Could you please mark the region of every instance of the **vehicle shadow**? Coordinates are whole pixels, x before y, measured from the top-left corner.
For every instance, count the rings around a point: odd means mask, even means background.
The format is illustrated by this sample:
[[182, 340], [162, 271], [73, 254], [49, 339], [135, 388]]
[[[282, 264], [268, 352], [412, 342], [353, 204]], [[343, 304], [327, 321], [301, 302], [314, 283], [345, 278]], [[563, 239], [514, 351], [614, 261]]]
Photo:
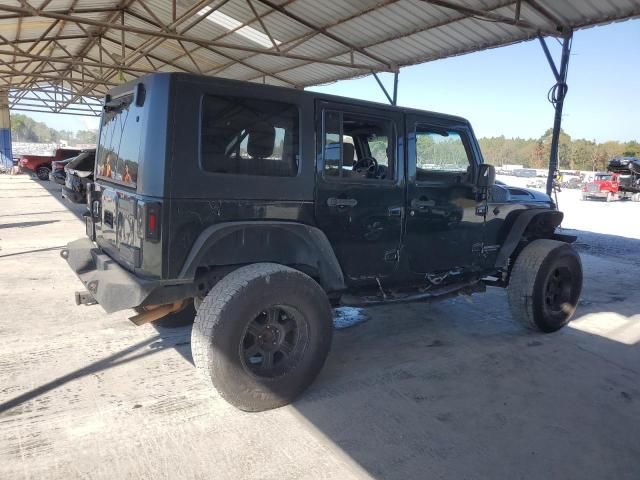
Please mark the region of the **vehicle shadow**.
[[578, 237], [574, 245], [578, 251], [601, 257], [612, 258], [623, 260], [627, 263], [631, 263], [635, 265], [640, 265], [640, 239], [619, 236], [617, 235], [605, 234], [581, 230], [567, 229], [562, 229], [562, 233], [573, 235]]
[[13, 228], [23, 228], [43, 225], [60, 222], [57, 220], [44, 220], [42, 221], [36, 221], [18, 222], [12, 223], [0, 224], [0, 229]]
[[[480, 309], [467, 308], [447, 302], [436, 306], [418, 305], [405, 307], [402, 315], [390, 308], [372, 309], [372, 321], [358, 328], [337, 333], [330, 357], [319, 379], [292, 407], [371, 477], [383, 479], [444, 478], [637, 478], [640, 473], [638, 421], [640, 414], [640, 354], [637, 341], [628, 344], [571, 328], [549, 335], [528, 333], [510, 321], [486, 313], [499, 306], [474, 300], [482, 304]], [[639, 323], [615, 312], [616, 305], [607, 305], [622, 329], [637, 329]], [[604, 311], [593, 303], [591, 313]]]
[[84, 223], [83, 215], [87, 210], [87, 206], [84, 204], [75, 204], [63, 198], [61, 194], [62, 186], [50, 181], [42, 181], [32, 178], [31, 180], [38, 183], [43, 188], [67, 211], [71, 212], [73, 214]]
[[155, 336], [124, 349], [109, 356], [95, 362], [91, 363], [84, 367], [52, 380], [4, 402], [0, 404], [0, 415], [4, 413], [66, 384], [74, 380], [120, 365], [134, 361], [157, 352], [162, 348], [166, 348], [159, 345], [151, 350], [139, 351], [150, 345], [162, 342], [161, 336]]

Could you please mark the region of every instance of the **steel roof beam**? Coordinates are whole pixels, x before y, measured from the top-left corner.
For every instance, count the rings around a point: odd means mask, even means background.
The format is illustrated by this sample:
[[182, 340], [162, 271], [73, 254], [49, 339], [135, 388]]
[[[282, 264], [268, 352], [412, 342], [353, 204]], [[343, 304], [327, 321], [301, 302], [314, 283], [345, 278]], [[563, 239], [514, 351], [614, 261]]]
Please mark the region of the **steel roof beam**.
[[453, 10], [471, 17], [502, 23], [513, 26], [535, 33], [540, 32], [550, 36], [558, 36], [562, 34], [562, 31], [557, 31], [538, 27], [522, 20], [509, 17], [490, 11], [475, 9], [446, 0], [421, 0], [422, 2], [448, 9]]
[[385, 68], [386, 71], [393, 71], [397, 70], [397, 67], [383, 58], [369, 52], [366, 49], [351, 43], [328, 31], [326, 28], [315, 25], [301, 17], [290, 12], [283, 7], [268, 0], [258, 0], [259, 2], [280, 13], [294, 20], [305, 27], [318, 32], [334, 41], [375, 61]]
[[35, 10], [31, 11], [22, 7], [4, 6], [0, 6], [0, 10], [15, 11], [22, 13], [31, 13], [35, 16], [47, 18], [57, 19], [128, 32], [154, 37], [185, 41], [205, 47], [222, 48], [233, 50], [255, 53], [271, 56], [289, 58], [295, 60], [308, 61], [341, 67], [357, 69], [362, 69], [393, 72], [396, 68], [382, 65], [378, 67], [362, 64], [354, 64], [303, 55], [296, 55], [264, 49], [256, 48], [238, 44], [233, 44], [217, 42], [191, 36], [163, 31], [156, 31], [132, 26], [122, 25], [115, 23], [110, 24], [106, 22], [64, 14], [56, 14], [48, 12]]

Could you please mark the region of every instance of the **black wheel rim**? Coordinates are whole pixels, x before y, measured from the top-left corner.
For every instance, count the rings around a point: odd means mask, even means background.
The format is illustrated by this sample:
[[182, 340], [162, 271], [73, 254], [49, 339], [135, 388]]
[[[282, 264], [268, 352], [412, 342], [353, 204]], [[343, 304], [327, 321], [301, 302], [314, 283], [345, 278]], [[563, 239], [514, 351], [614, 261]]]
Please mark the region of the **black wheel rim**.
[[544, 296], [545, 308], [552, 314], [570, 314], [573, 291], [573, 280], [571, 272], [569, 268], [565, 266], [559, 266], [551, 271], [546, 283]]
[[290, 307], [275, 305], [262, 310], [247, 326], [240, 347], [240, 353], [243, 365], [251, 373], [256, 376], [270, 378], [282, 376], [293, 370], [303, 356], [308, 344], [308, 324], [304, 316], [298, 311]]

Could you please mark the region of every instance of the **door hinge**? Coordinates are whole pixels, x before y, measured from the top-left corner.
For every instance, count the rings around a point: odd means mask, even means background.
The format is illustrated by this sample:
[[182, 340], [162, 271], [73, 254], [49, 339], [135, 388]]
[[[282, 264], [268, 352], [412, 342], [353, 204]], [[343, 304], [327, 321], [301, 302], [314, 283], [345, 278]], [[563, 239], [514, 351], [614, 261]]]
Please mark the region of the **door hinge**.
[[399, 251], [397, 250], [390, 250], [392, 251], [387, 251], [384, 256], [384, 260], [388, 262], [394, 262], [398, 260], [399, 256]]
[[472, 253], [479, 253], [483, 255], [488, 255], [486, 254], [492, 253], [499, 250], [501, 247], [501, 245], [485, 245], [482, 243], [476, 243], [472, 245]]

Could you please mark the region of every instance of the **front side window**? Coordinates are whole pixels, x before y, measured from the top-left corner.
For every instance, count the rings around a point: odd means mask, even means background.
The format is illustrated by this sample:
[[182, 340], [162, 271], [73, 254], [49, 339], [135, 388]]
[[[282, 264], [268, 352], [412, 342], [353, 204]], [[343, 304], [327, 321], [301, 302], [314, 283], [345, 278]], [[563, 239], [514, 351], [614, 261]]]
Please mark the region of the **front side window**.
[[433, 127], [423, 127], [418, 125], [415, 132], [416, 168], [416, 180], [427, 180], [430, 172], [437, 172], [466, 173], [471, 165], [470, 156], [464, 141], [460, 133], [446, 129], [441, 129]]
[[299, 162], [299, 115], [297, 106], [290, 104], [276, 101], [236, 97], [226, 97], [209, 95], [204, 97], [202, 109], [201, 140], [201, 168], [208, 172], [225, 174], [292, 177], [297, 175]]
[[377, 117], [326, 110], [324, 114], [323, 156], [324, 160], [324, 175], [329, 178], [334, 177], [375, 180], [376, 179], [394, 179], [394, 131], [393, 124], [390, 120]]

